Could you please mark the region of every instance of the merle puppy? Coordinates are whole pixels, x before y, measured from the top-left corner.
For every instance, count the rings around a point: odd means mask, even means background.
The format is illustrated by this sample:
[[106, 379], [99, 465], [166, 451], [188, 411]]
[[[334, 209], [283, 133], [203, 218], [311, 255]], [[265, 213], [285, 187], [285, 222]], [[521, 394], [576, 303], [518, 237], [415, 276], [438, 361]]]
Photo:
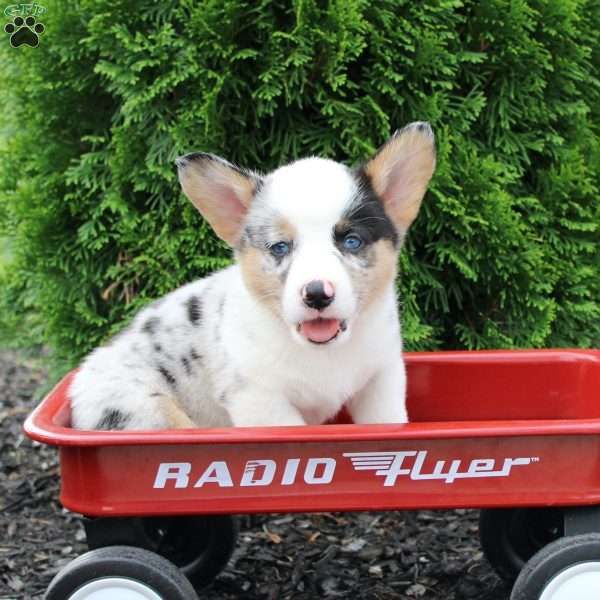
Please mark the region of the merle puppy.
[[428, 123], [416, 122], [397, 132], [368, 162], [356, 170], [322, 158], [301, 159], [265, 175], [243, 170], [214, 155], [194, 152], [176, 160], [182, 189], [219, 236], [233, 247], [237, 264], [182, 287], [141, 311], [124, 332], [86, 357], [70, 388], [73, 427], [85, 429], [151, 429], [193, 427], [321, 424], [335, 415], [345, 404], [356, 423], [405, 423], [405, 379], [395, 286], [397, 257], [403, 240], [417, 213], [435, 166], [434, 136]]

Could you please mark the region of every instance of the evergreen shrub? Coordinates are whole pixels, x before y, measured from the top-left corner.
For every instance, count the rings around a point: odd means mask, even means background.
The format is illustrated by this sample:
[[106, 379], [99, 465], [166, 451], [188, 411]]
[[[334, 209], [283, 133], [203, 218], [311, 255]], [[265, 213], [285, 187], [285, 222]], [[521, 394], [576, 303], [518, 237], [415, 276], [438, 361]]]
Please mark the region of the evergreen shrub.
[[56, 372], [75, 365], [81, 356], [117, 330], [143, 305], [180, 285], [230, 263], [230, 254], [179, 191], [173, 162], [176, 156], [194, 150], [214, 152], [244, 166], [265, 171], [301, 156], [320, 155], [355, 164], [368, 157], [397, 128], [413, 120], [430, 120], [438, 139], [438, 169], [402, 256], [400, 293], [406, 349], [575, 346], [600, 346], [600, 3], [596, 0], [402, 0], [267, 0], [141, 1], [109, 0], [45, 0], [44, 31], [38, 47], [11, 48], [6, 37], [1, 46], [0, 233], [3, 262], [0, 272], [0, 328], [4, 342], [50, 346]]

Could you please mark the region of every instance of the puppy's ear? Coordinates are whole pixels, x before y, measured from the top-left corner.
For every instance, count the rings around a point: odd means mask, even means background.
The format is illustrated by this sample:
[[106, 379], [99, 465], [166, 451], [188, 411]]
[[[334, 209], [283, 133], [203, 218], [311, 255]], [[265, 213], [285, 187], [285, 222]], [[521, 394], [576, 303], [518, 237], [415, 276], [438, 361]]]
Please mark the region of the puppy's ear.
[[374, 190], [383, 201], [386, 212], [394, 222], [398, 229], [406, 231], [417, 215], [429, 181], [435, 169], [436, 157], [434, 133], [427, 122], [414, 122], [399, 130], [380, 148], [376, 154], [362, 169], [368, 175]]
[[230, 245], [234, 246], [239, 239], [242, 224], [260, 181], [259, 176], [238, 168], [220, 157], [205, 153], [192, 153], [176, 159], [179, 178], [183, 191], [220, 237]]

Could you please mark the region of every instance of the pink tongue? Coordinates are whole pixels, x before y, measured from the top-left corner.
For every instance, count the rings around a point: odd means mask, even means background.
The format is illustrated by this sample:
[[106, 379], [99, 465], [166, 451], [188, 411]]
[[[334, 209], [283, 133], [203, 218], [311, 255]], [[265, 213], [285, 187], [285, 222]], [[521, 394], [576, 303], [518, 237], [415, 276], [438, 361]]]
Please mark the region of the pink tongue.
[[305, 337], [311, 341], [321, 343], [328, 341], [336, 335], [339, 329], [339, 320], [335, 319], [318, 319], [302, 322], [301, 327], [301, 332]]

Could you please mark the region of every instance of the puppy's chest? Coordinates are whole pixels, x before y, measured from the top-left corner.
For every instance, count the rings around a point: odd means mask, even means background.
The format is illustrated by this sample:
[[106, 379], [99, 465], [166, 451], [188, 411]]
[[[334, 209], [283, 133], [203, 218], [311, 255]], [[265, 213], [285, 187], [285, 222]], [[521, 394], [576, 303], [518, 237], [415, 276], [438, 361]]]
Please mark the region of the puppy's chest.
[[291, 385], [282, 390], [282, 394], [288, 402], [289, 402], [299, 410], [307, 424], [320, 424], [332, 418], [340, 411], [342, 407], [358, 389], [351, 390], [348, 386], [339, 386], [336, 388], [330, 385], [325, 391], [322, 386], [320, 389], [309, 387], [300, 387], [296, 385]]
[[349, 360], [342, 355], [329, 360], [302, 363], [301, 357], [294, 363], [289, 364], [270, 374], [272, 378], [272, 384], [275, 392], [298, 409], [309, 424], [318, 424], [333, 417], [349, 399], [365, 386], [376, 370], [376, 366], [371, 361]]

